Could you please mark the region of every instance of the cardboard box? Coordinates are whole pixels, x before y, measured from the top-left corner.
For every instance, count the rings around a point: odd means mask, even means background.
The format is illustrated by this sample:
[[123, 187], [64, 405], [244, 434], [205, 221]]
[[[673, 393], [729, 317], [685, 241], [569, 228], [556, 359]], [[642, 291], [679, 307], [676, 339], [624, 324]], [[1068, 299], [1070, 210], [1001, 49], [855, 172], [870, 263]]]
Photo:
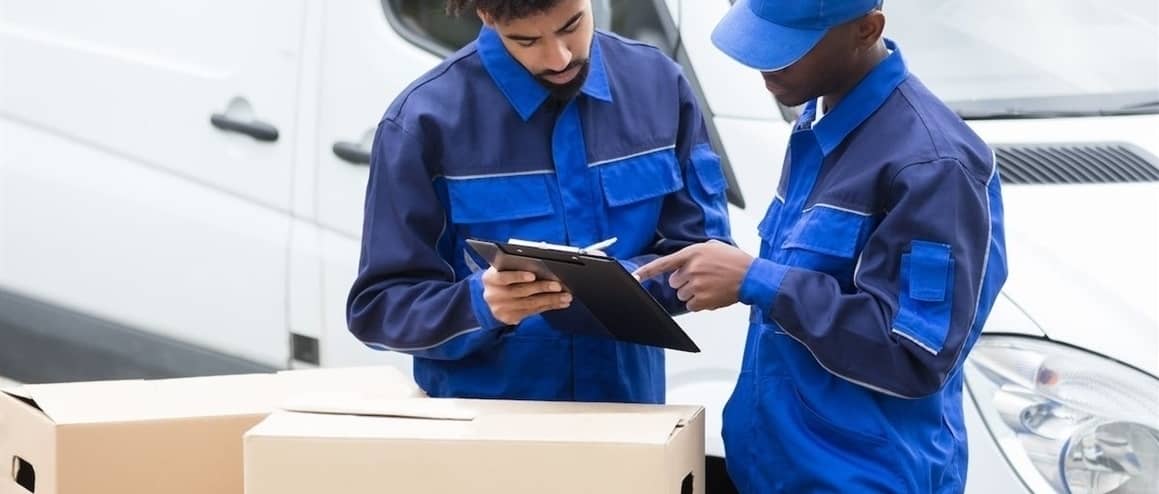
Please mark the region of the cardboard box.
[[146, 494], [239, 494], [243, 492], [242, 434], [291, 397], [299, 393], [345, 390], [396, 398], [422, 396], [417, 387], [395, 368], [377, 367], [301, 370], [276, 373], [161, 380], [137, 380], [31, 385], [0, 391], [0, 494]]
[[704, 411], [701, 407], [437, 399], [411, 400], [341, 400], [331, 397], [322, 405], [300, 402], [287, 406], [291, 411], [276, 412], [245, 434], [245, 485], [247, 494], [386, 493], [497, 493], [702, 494], [704, 490]]

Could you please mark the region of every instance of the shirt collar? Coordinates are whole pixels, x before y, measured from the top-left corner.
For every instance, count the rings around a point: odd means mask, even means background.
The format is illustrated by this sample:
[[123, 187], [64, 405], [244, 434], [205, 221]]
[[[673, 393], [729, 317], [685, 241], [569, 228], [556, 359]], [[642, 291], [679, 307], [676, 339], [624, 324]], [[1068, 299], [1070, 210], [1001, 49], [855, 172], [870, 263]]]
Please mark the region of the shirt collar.
[[[887, 39], [885, 45], [892, 53], [882, 61], [833, 108], [816, 125], [813, 129], [823, 154], [827, 155], [839, 146], [851, 132], [859, 126], [874, 112], [880, 107], [898, 86], [908, 77], [909, 73], [900, 51], [895, 43]], [[807, 103], [799, 122], [812, 122], [819, 99]]]
[[[476, 45], [484, 67], [510, 103], [524, 121], [528, 120], [549, 96], [548, 90], [540, 84], [530, 72], [508, 53], [496, 31], [484, 25], [476, 41]], [[597, 32], [593, 38], [590, 56], [590, 64], [587, 77], [581, 89], [582, 94], [607, 102], [613, 101]]]

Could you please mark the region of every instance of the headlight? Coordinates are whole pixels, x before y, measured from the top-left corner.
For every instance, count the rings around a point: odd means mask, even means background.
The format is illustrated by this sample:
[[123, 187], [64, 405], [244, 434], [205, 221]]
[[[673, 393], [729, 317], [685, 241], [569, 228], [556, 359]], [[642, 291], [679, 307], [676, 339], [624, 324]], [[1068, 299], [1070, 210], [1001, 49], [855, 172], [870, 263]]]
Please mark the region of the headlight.
[[1047, 341], [1020, 337], [983, 337], [976, 345], [965, 367], [968, 388], [979, 407], [982, 417], [1006, 457], [1026, 484], [1035, 492], [1052, 490], [1067, 493], [1153, 494], [1159, 492], [1159, 380], [1116, 361]]

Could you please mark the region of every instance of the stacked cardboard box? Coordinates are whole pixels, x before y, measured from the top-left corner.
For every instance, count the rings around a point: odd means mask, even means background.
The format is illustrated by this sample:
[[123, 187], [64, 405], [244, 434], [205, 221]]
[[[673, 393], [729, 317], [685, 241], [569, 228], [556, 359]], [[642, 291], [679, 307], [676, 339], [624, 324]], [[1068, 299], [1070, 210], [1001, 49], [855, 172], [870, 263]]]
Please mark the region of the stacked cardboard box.
[[344, 400], [333, 397], [312, 403], [300, 402], [272, 415], [245, 435], [245, 481], [247, 494], [382, 493], [532, 493], [671, 494], [704, 492], [704, 424], [702, 407], [611, 404], [426, 399], [418, 400]]
[[415, 385], [394, 367], [381, 367], [305, 370], [274, 373], [180, 379], [110, 381], [26, 386], [0, 391], [0, 494], [195, 494], [239, 494], [243, 493], [242, 435], [292, 396], [317, 392], [353, 392], [386, 398], [414, 397], [423, 395]]
[[701, 407], [426, 398], [413, 382], [393, 368], [385, 366], [162, 380], [130, 380], [26, 386], [0, 391], [0, 494], [213, 494], [422, 493], [629, 493], [700, 494], [704, 488], [704, 413]]

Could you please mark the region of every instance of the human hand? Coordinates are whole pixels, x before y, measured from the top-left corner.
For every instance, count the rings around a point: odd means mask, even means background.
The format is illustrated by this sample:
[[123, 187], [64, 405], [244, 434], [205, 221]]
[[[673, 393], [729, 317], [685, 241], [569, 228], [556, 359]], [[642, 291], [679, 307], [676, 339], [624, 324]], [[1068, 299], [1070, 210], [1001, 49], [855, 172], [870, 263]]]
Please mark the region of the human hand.
[[563, 309], [569, 307], [573, 296], [566, 292], [558, 281], [536, 280], [534, 273], [519, 271], [499, 271], [492, 267], [482, 275], [483, 289], [483, 296], [495, 318], [507, 325], [516, 325], [528, 317], [551, 310]]
[[710, 310], [728, 306], [738, 302], [740, 286], [754, 259], [742, 250], [726, 243], [713, 240], [708, 242], [689, 246], [671, 255], [659, 258], [636, 270], [634, 274], [639, 280], [648, 279], [665, 273], [672, 273], [668, 283], [677, 290], [677, 296], [691, 311]]

